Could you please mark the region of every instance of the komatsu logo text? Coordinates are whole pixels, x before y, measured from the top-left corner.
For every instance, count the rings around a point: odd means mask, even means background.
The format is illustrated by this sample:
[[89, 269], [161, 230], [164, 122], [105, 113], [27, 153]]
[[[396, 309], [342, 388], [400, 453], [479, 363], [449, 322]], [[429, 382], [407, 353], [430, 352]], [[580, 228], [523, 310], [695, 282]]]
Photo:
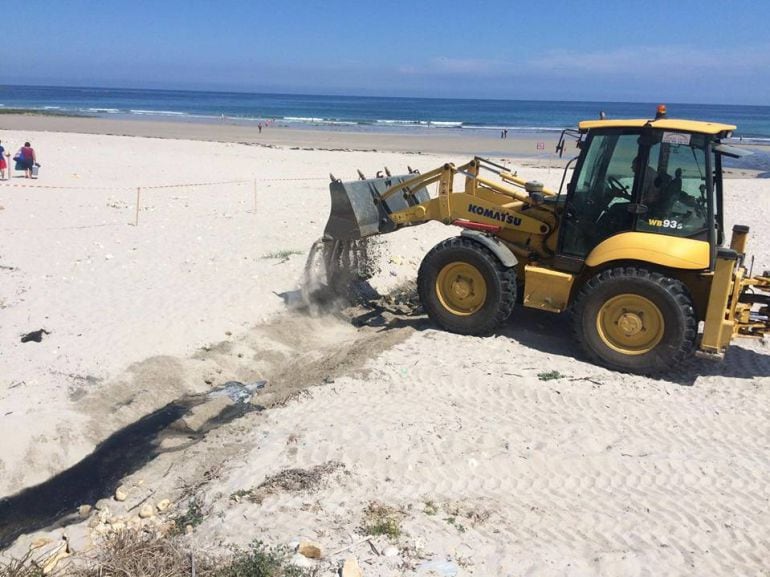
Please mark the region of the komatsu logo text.
[[474, 214], [499, 221], [505, 224], [516, 226], [520, 226], [522, 221], [519, 217], [500, 211], [498, 211], [473, 204], [469, 204], [468, 211]]

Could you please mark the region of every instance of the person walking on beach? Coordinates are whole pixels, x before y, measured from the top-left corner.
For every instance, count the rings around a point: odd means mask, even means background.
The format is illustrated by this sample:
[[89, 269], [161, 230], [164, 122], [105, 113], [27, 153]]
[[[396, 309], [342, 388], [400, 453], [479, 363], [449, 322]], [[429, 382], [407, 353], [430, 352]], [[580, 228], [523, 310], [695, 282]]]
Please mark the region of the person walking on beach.
[[37, 162], [35, 151], [31, 146], [29, 142], [25, 142], [23, 147], [21, 147], [14, 157], [16, 161], [16, 170], [24, 170], [25, 174], [25, 178], [32, 178], [32, 168]]
[[258, 123], [258, 129], [260, 135], [262, 132], [262, 123], [260, 123], [262, 122]]
[[[4, 180], [6, 179], [5, 174], [6, 169], [8, 168], [7, 163], [7, 158], [9, 154], [5, 152], [5, 150], [0, 140], [0, 179]], [[10, 176], [10, 169], [9, 171], [9, 178]]]

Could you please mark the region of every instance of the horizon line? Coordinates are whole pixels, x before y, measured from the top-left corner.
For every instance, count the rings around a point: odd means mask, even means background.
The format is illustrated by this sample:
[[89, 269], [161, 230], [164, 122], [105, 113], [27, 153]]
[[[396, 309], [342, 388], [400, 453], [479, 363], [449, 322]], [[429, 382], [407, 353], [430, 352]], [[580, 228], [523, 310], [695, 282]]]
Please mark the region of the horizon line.
[[[342, 97], [348, 97], [366, 99], [440, 100], [515, 102], [582, 103], [613, 104], [658, 105], [661, 101], [592, 100], [509, 98], [452, 97], [367, 95], [340, 93], [327, 94], [308, 92], [264, 92], [229, 89], [198, 89], [184, 88], [132, 87], [112, 85], [106, 85], [102, 86], [86, 84], [24, 84], [2, 83], [0, 87], [0, 91], [6, 87], [29, 88], [63, 88], [103, 90], [144, 91], [165, 92], [183, 92], [217, 94], [261, 95], [284, 96]], [[765, 108], [770, 108], [770, 105], [684, 102], [666, 101], [665, 105], [710, 106], [727, 106]]]

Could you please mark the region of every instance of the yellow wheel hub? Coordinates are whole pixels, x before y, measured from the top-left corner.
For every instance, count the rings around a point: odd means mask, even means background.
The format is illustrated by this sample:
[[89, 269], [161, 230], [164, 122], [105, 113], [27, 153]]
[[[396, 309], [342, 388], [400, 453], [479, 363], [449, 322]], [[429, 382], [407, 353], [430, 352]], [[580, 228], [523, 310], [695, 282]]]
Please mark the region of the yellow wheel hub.
[[635, 294], [622, 294], [609, 299], [600, 309], [596, 319], [597, 330], [601, 339], [607, 346], [616, 351], [628, 355], [640, 355], [650, 351], [659, 344], [663, 337], [665, 328], [665, 323], [661, 311], [653, 302], [646, 298]]
[[468, 316], [479, 310], [486, 303], [487, 293], [487, 286], [484, 277], [477, 268], [466, 262], [457, 261], [444, 266], [438, 274], [435, 287], [437, 296], [441, 304], [451, 313], [460, 316]]

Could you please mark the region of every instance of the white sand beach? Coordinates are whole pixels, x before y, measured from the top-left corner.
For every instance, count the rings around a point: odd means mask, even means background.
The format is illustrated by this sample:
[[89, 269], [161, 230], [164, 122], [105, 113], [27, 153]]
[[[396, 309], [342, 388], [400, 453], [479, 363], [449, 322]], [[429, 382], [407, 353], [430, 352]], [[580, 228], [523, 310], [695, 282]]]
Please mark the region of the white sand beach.
[[[564, 317], [519, 308], [505, 328], [488, 338], [466, 337], [437, 330], [425, 317], [401, 314], [400, 302], [350, 323], [350, 313], [303, 314], [286, 305], [298, 289], [309, 248], [321, 236], [329, 211], [328, 174], [354, 180], [358, 168], [370, 177], [387, 165], [394, 173], [468, 160], [465, 150], [485, 143], [389, 139], [304, 132], [296, 143], [289, 132], [262, 140], [252, 133], [181, 135], [158, 123], [138, 123], [144, 134], [79, 118], [81, 128], [22, 118], [2, 119], [0, 137], [7, 149], [30, 139], [42, 166], [38, 180], [14, 177], [0, 186], [0, 498], [11, 496], [75, 465], [113, 433], [186, 394], [204, 393], [229, 381], [266, 382], [252, 402], [266, 407], [203, 434], [196, 428], [163, 438], [159, 456], [121, 481], [129, 496], [123, 502], [105, 499], [90, 517], [44, 533], [53, 540], [66, 533], [75, 552], [85, 552], [112, 523], [139, 524], [137, 506], [169, 499], [178, 512], [196, 495], [206, 515], [191, 537], [204, 549], [247, 544], [255, 539], [284, 546], [308, 539], [323, 548], [318, 574], [331, 575], [344, 557], [355, 556], [367, 577], [398, 575], [558, 576], [617, 575], [767, 575], [770, 552], [770, 349], [765, 341], [737, 340], [722, 363], [694, 362], [659, 380], [617, 373], [586, 363]], [[380, 237], [380, 271], [370, 283], [383, 296], [414, 283], [421, 258], [440, 240], [458, 234], [455, 228], [432, 223]], [[770, 179], [730, 178], [726, 186], [726, 225], [747, 224], [755, 274], [770, 268]], [[558, 189], [564, 161], [514, 155], [532, 144], [511, 140], [510, 153], [492, 158]], [[401, 534], [363, 542], [373, 506], [397, 521]], [[261, 485], [282, 470], [313, 471], [308, 486]], [[40, 532], [21, 536], [9, 552], [24, 552]], [[45, 328], [40, 342], [21, 342], [22, 335]]]

